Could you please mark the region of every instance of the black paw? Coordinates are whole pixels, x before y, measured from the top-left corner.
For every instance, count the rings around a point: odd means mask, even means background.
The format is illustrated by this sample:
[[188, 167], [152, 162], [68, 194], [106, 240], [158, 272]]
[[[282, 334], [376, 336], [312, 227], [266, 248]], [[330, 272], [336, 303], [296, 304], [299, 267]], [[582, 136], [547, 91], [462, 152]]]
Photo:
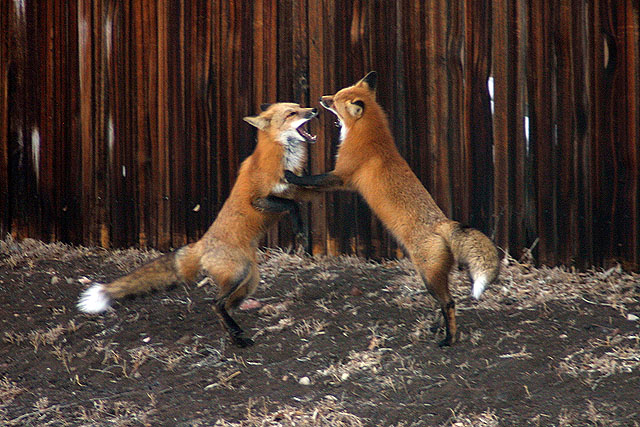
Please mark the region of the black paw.
[[451, 335], [447, 333], [444, 339], [438, 343], [439, 347], [447, 347], [453, 345], [457, 340], [456, 335]]
[[296, 184], [299, 177], [292, 172], [288, 170], [285, 170], [284, 173], [284, 177], [286, 182], [293, 184]]
[[244, 348], [252, 346], [255, 343], [252, 339], [241, 336], [234, 336], [232, 338], [234, 345], [235, 345], [240, 348]]
[[452, 341], [451, 337], [446, 337], [445, 339], [441, 340], [438, 344], [439, 347], [446, 347], [451, 346], [453, 342]]

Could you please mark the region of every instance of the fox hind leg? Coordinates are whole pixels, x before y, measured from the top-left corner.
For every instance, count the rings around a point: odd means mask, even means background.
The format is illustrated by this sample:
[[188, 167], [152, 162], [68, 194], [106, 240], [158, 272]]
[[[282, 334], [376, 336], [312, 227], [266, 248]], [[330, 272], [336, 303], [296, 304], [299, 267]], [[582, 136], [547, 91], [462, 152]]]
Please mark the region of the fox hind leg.
[[[241, 303], [243, 299], [254, 291], [259, 281], [257, 269], [255, 263], [248, 259], [245, 260], [221, 264], [216, 263], [207, 267], [205, 262], [205, 268], [217, 284], [219, 288], [218, 296], [214, 302], [213, 309], [219, 319], [222, 326], [226, 330], [234, 344], [241, 348], [250, 346], [254, 343], [250, 338], [246, 337], [244, 331], [230, 315], [229, 310], [234, 308]], [[233, 268], [228, 268], [231, 263]]]
[[453, 256], [443, 240], [438, 239], [436, 242], [430, 242], [424, 256], [421, 256], [416, 264], [428, 291], [439, 303], [444, 320], [445, 332], [445, 338], [439, 342], [440, 347], [452, 345], [456, 341], [457, 333], [457, 327], [455, 313], [455, 303], [449, 289], [448, 282], [448, 276], [453, 264]]

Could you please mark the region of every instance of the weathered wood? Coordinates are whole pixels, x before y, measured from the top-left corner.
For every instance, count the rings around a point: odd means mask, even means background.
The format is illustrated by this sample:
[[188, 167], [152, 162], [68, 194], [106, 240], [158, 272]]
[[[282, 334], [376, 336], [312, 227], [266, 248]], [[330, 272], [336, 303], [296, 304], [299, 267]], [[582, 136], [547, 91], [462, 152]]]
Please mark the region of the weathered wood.
[[13, 43], [11, 41], [11, 36], [15, 35], [12, 16], [16, 13], [15, 8], [17, 3], [3, 2], [0, 5], [0, 28], [4, 28], [0, 33], [0, 236], [4, 236], [10, 232], [11, 215], [9, 173], [9, 142], [12, 137], [10, 131], [9, 119], [10, 105], [9, 97], [10, 85], [10, 78], [13, 79], [11, 69], [13, 62], [10, 47]]
[[554, 28], [550, 2], [528, 3], [528, 33], [529, 37], [528, 56], [528, 91], [530, 134], [530, 148], [533, 156], [537, 218], [536, 231], [539, 241], [537, 248], [540, 260], [545, 263], [552, 264], [556, 263], [558, 258], [557, 245], [557, 207], [555, 178], [557, 171], [556, 133], [554, 131], [554, 123], [557, 118], [557, 104], [555, 104], [555, 86], [552, 72], [555, 68], [552, 33]]
[[[321, 97], [332, 90], [330, 74], [334, 66], [332, 59], [333, 45], [331, 37], [325, 30], [333, 15], [332, 5], [324, 2], [308, 1], [308, 15], [314, 18], [309, 20], [309, 104], [321, 109], [317, 102]], [[321, 194], [312, 200], [310, 211], [310, 237], [313, 253], [328, 253], [332, 247], [328, 231], [328, 216], [327, 201], [330, 196], [326, 194]], [[310, 149], [310, 167], [309, 172], [313, 174], [324, 173], [332, 168], [332, 160], [329, 154], [331, 150], [331, 124], [327, 114], [321, 113], [319, 120], [311, 125], [317, 136], [317, 141]]]
[[[399, 150], [447, 214], [493, 235], [498, 245], [517, 258], [538, 239], [534, 255], [544, 264], [602, 265], [615, 261], [636, 269], [640, 262], [639, 40], [638, 2], [604, 0], [488, 1], [376, 2], [365, 0], [152, 1], [146, 0], [75, 2], [25, 0], [0, 5], [0, 234], [118, 247], [137, 245], [169, 249], [200, 238], [228, 196], [241, 161], [254, 149], [255, 130], [241, 121], [243, 116], [256, 113], [262, 102], [291, 101], [318, 106], [318, 98], [353, 83], [373, 68], [379, 72], [378, 99], [387, 112]], [[346, 253], [375, 258], [397, 256], [402, 252], [361, 198], [351, 193], [322, 194], [307, 207], [313, 253]], [[311, 149], [309, 171], [316, 174], [333, 168], [338, 136], [332, 114], [324, 112], [313, 126], [320, 139]], [[263, 243], [270, 246], [291, 244], [290, 226], [286, 220], [271, 230]], [[493, 105], [489, 97], [488, 79], [494, 84]]]
[[466, 24], [465, 53], [465, 140], [468, 163], [469, 185], [468, 192], [470, 201], [469, 212], [469, 224], [490, 235], [492, 234], [493, 174], [494, 174], [492, 146], [493, 136], [490, 102], [487, 83], [490, 75], [491, 36], [490, 9], [484, 3], [471, 0], [465, 2]]

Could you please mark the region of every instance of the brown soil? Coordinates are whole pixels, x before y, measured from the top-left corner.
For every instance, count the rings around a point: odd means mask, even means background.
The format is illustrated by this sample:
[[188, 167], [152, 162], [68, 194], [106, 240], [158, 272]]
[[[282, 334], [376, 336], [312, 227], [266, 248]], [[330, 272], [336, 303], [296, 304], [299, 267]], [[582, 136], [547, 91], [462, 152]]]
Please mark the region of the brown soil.
[[464, 274], [456, 271], [451, 277], [457, 303], [460, 339], [452, 348], [437, 347], [443, 331], [431, 332], [432, 325], [440, 319], [435, 306], [406, 260], [375, 263], [350, 257], [312, 258], [271, 251], [261, 255], [262, 285], [255, 296], [262, 308], [235, 313], [235, 318], [257, 343], [249, 349], [232, 348], [210, 307], [214, 290], [210, 285], [179, 285], [170, 291], [123, 301], [103, 316], [80, 315], [73, 305], [89, 280], [105, 282], [158, 255], [153, 252], [104, 250], [8, 239], [0, 242], [0, 425], [37, 425], [324, 426], [355, 426], [636, 425], [640, 424], [640, 277], [616, 268], [579, 273], [559, 268], [538, 268], [509, 259], [498, 282], [488, 289], [479, 303], [468, 297], [470, 289]]

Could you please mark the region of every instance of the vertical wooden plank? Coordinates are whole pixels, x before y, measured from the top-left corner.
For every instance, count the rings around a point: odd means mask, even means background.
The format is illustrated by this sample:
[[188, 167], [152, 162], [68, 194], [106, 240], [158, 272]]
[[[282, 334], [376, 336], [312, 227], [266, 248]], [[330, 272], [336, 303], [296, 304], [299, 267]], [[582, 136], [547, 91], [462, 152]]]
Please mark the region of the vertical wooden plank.
[[464, 64], [463, 51], [465, 35], [465, 6], [464, 1], [448, 4], [449, 10], [448, 14], [449, 26], [446, 43], [447, 53], [447, 96], [448, 100], [447, 125], [447, 135], [449, 150], [449, 188], [451, 203], [450, 215], [453, 219], [467, 223], [469, 216], [469, 202], [470, 196], [467, 191], [469, 187], [468, 166], [465, 151], [465, 124], [464, 104], [465, 100], [464, 87]]
[[[360, 59], [356, 46], [352, 46], [350, 31], [351, 27], [360, 28], [354, 22], [354, 12], [359, 5], [355, 2], [349, 2], [342, 0], [334, 0], [333, 9], [325, 24], [334, 29], [332, 36], [333, 55], [330, 62], [337, 65], [330, 70], [331, 74], [328, 88], [325, 88], [325, 94], [331, 94], [336, 92], [341, 88], [353, 83], [361, 76], [359, 71], [353, 71]], [[355, 218], [357, 196], [349, 193], [332, 193], [327, 196], [329, 209], [328, 220], [329, 233], [331, 237], [328, 243], [328, 253], [354, 254], [356, 247], [356, 238], [360, 224]], [[331, 127], [335, 119], [325, 110], [320, 119], [331, 129], [331, 157], [335, 156], [339, 139], [338, 130], [335, 126]], [[344, 58], [350, 58], [346, 62]], [[355, 34], [359, 34], [359, 29]], [[359, 12], [355, 14], [359, 16]]]
[[570, 37], [572, 41], [571, 46], [572, 71], [570, 76], [574, 114], [572, 155], [574, 159], [574, 167], [575, 181], [573, 201], [576, 210], [573, 218], [575, 235], [572, 255], [576, 264], [581, 267], [585, 268], [593, 264], [592, 217], [592, 191], [590, 175], [593, 169], [590, 155], [592, 142], [592, 136], [589, 132], [588, 123], [589, 88], [593, 65], [589, 49], [591, 31], [588, 20], [588, 2], [582, 1], [572, 3], [570, 13], [578, 19], [574, 18]]
[[94, 55], [95, 61], [93, 65], [95, 78], [96, 98], [94, 115], [93, 152], [93, 159], [92, 170], [97, 172], [92, 183], [94, 190], [94, 210], [99, 231], [99, 241], [102, 247], [109, 247], [113, 245], [113, 229], [112, 225], [113, 211], [112, 195], [115, 187], [113, 183], [114, 169], [114, 148], [115, 142], [114, 115], [110, 105], [110, 100], [113, 99], [112, 90], [111, 64], [113, 60], [113, 33], [114, 21], [117, 17], [115, 5], [108, 1], [95, 1], [93, 11], [93, 25]]
[[215, 181], [212, 176], [211, 164], [213, 163], [212, 149], [213, 141], [210, 107], [211, 99], [210, 90], [213, 85], [212, 76], [212, 65], [213, 61], [212, 42], [213, 31], [211, 27], [215, 19], [211, 2], [204, 0], [200, 2], [198, 10], [194, 13], [198, 20], [199, 34], [197, 48], [193, 53], [193, 59], [197, 64], [197, 73], [191, 80], [192, 93], [194, 94], [195, 113], [192, 118], [192, 122], [187, 124], [193, 136], [191, 154], [189, 160], [190, 164], [198, 164], [200, 172], [197, 176], [191, 175], [190, 183], [192, 198], [189, 213], [194, 220], [188, 223], [192, 224], [187, 231], [187, 241], [197, 240], [208, 228], [214, 216], [212, 209], [212, 203], [215, 199], [217, 190]]
[[[92, 29], [93, 25], [92, 14], [92, 5], [82, 1], [76, 2], [78, 21], [78, 44], [77, 48], [78, 56], [78, 75], [79, 85], [78, 92], [79, 114], [79, 138], [78, 145], [81, 153], [80, 180], [82, 191], [80, 203], [80, 210], [82, 218], [82, 243], [92, 245], [99, 244], [99, 229], [97, 225], [96, 217], [87, 213], [94, 210], [93, 203], [95, 199], [95, 189], [91, 184], [96, 173], [92, 167], [94, 162], [93, 141], [93, 93], [94, 89], [92, 73], [93, 65], [93, 44]], [[98, 68], [99, 60], [96, 60], [95, 68]]]
[[[100, 29], [104, 52], [105, 73], [101, 88], [102, 100], [102, 117], [104, 129], [102, 134], [107, 140], [106, 185], [105, 192], [108, 214], [108, 229], [110, 244], [116, 247], [121, 247], [131, 243], [124, 240], [127, 233], [126, 227], [136, 223], [137, 217], [131, 217], [131, 212], [125, 212], [123, 199], [128, 199], [122, 180], [123, 168], [121, 152], [123, 143], [132, 139], [121, 133], [128, 129], [134, 134], [133, 124], [126, 121], [135, 111], [135, 106], [130, 104], [129, 99], [124, 99], [125, 83], [121, 77], [126, 73], [122, 70], [130, 70], [130, 60], [125, 49], [131, 45], [125, 41], [124, 34], [134, 33], [128, 24], [130, 2], [124, 2], [120, 4], [115, 4], [105, 0], [104, 7], [99, 10], [102, 16], [100, 20], [102, 24]], [[130, 218], [126, 222], [121, 219]], [[142, 13], [136, 10], [138, 16]]]
[[432, 127], [429, 131], [429, 145], [431, 152], [431, 162], [429, 169], [433, 171], [434, 184], [431, 190], [432, 195], [445, 214], [450, 216], [452, 212], [452, 205], [449, 176], [450, 172], [448, 127], [449, 121], [449, 102], [447, 90], [448, 85], [447, 72], [447, 38], [448, 28], [447, 24], [448, 2], [444, 0], [433, 3], [429, 10], [429, 23], [427, 37], [427, 43], [430, 60], [427, 74], [429, 91], [427, 101], [432, 108]]
[[[287, 0], [278, 2], [277, 17], [279, 30], [276, 36], [278, 40], [277, 47], [277, 100], [295, 102], [304, 105], [309, 104], [309, 76], [308, 72], [309, 60], [308, 34], [309, 30], [309, 21], [307, 0]], [[271, 227], [269, 245], [275, 245], [286, 246], [292, 244], [292, 235], [290, 231], [289, 219], [280, 222], [277, 227]], [[305, 222], [309, 221], [308, 209], [304, 209], [303, 218]]]
[[465, 126], [465, 140], [469, 164], [470, 187], [468, 191], [470, 196], [470, 213], [469, 224], [489, 235], [492, 234], [493, 173], [492, 142], [492, 121], [487, 83], [490, 72], [489, 58], [491, 49], [490, 40], [491, 28], [490, 11], [483, 2], [466, 1], [465, 76], [466, 83], [465, 92], [465, 108], [467, 116]]
[[68, 192], [62, 204], [62, 226], [61, 240], [82, 245], [83, 235], [83, 217], [81, 209], [83, 188], [82, 183], [82, 156], [80, 134], [81, 130], [79, 89], [80, 85], [78, 44], [79, 26], [77, 5], [72, 2], [67, 2], [64, 9], [65, 31], [64, 49], [66, 53], [64, 77], [64, 96], [67, 101], [65, 105], [65, 121], [67, 125], [62, 160], [69, 159], [68, 167], [64, 167], [64, 185]]
[[[309, 35], [309, 101], [310, 105], [323, 110], [318, 104], [320, 97], [333, 90], [330, 75], [333, 68], [333, 32], [325, 31], [326, 26], [330, 23], [334, 13], [332, 1], [309, 1], [308, 17]], [[328, 226], [330, 210], [328, 205], [329, 195], [323, 192], [312, 200], [310, 212], [310, 241], [313, 254], [327, 254], [332, 246], [330, 242], [331, 238], [328, 232]], [[326, 112], [321, 112], [320, 119], [311, 125], [317, 136], [317, 142], [310, 149], [310, 174], [318, 174], [331, 170], [332, 165], [330, 156], [331, 144], [331, 119]]]
[[237, 116], [234, 112], [238, 110], [238, 105], [243, 101], [239, 99], [238, 86], [241, 74], [237, 56], [240, 52], [241, 40], [241, 35], [239, 26], [241, 10], [237, 3], [221, 2], [219, 20], [219, 46], [221, 58], [218, 78], [217, 82], [220, 90], [217, 101], [218, 107], [217, 116], [221, 123], [218, 141], [218, 178], [220, 183], [219, 202], [220, 208], [226, 198], [235, 179], [240, 160], [246, 156], [249, 146], [248, 141], [238, 141], [234, 144], [234, 137], [237, 133], [238, 124], [234, 121]]
[[626, 230], [621, 227], [627, 233], [628, 241], [628, 249], [623, 258], [632, 264], [625, 267], [640, 270], [640, 127], [640, 9], [637, 1], [627, 0], [625, 4], [625, 19], [622, 25], [626, 46], [625, 64], [627, 81], [627, 103], [626, 107], [627, 113], [627, 143], [628, 155], [629, 203], [627, 207], [630, 217], [630, 225]]
[[492, 44], [493, 48], [491, 77], [493, 81], [493, 97], [492, 102], [494, 149], [494, 193], [495, 243], [509, 253], [509, 232], [511, 225], [510, 176], [512, 172], [509, 167], [510, 147], [510, 126], [511, 122], [510, 109], [513, 105], [509, 101], [509, 94], [513, 84], [513, 77], [510, 73], [510, 64], [514, 59], [510, 54], [509, 26], [509, 18], [508, 1], [493, 1], [492, 14]]
[[[133, 12], [130, 16], [134, 32], [128, 33], [131, 37], [128, 41], [130, 48], [130, 67], [127, 71], [132, 74], [123, 74], [122, 79], [130, 79], [135, 91], [125, 92], [124, 96], [134, 109], [131, 119], [134, 123], [130, 137], [122, 140], [123, 154], [122, 163], [124, 167], [120, 179], [130, 198], [122, 204], [136, 218], [137, 228], [131, 231], [135, 234], [135, 242], [142, 247], [155, 246], [159, 243], [157, 238], [158, 226], [160, 222], [158, 200], [160, 188], [154, 177], [154, 169], [162, 168], [159, 159], [165, 147], [160, 140], [158, 124], [160, 116], [155, 97], [158, 86], [157, 62], [157, 36], [158, 24], [156, 12], [158, 3], [132, 0]], [[152, 149], [151, 142], [156, 141], [157, 146]], [[125, 236], [127, 240], [134, 236]], [[119, 109], [126, 105], [118, 105]], [[128, 172], [130, 164], [132, 169]], [[121, 131], [127, 132], [128, 128]]]
[[[56, 164], [62, 189], [60, 200], [56, 209], [56, 214], [59, 218], [57, 239], [68, 242], [81, 243], [82, 239], [82, 216], [79, 210], [82, 190], [80, 183], [81, 177], [82, 153], [77, 147], [79, 139], [79, 108], [78, 95], [79, 91], [77, 39], [78, 33], [77, 6], [72, 3], [65, 2], [61, 4], [59, 12], [60, 28], [59, 52], [57, 56], [61, 59], [59, 85], [60, 89], [57, 97], [57, 108], [60, 112], [60, 123], [57, 127], [63, 129], [53, 130], [58, 136], [56, 147], [58, 151], [58, 163]], [[60, 168], [60, 164], [66, 167]]]
[[561, 232], [574, 238], [557, 238], [557, 244], [556, 248], [558, 261], [567, 264], [572, 263], [577, 254], [577, 238], [578, 234], [577, 223], [578, 204], [577, 191], [576, 125], [575, 120], [577, 114], [575, 110], [574, 89], [572, 76], [580, 70], [573, 70], [573, 36], [574, 18], [578, 18], [573, 8], [573, 2], [566, 0], [558, 0], [553, 9], [554, 22], [553, 42], [555, 49], [556, 72], [554, 77], [557, 94], [557, 116], [554, 123], [558, 152], [557, 156], [558, 168], [556, 177], [557, 183], [556, 203], [558, 207], [557, 212], [557, 226], [555, 233]]
[[509, 14], [512, 18], [510, 29], [511, 50], [512, 54], [511, 72], [514, 79], [513, 88], [509, 90], [510, 108], [514, 114], [511, 124], [510, 138], [513, 142], [510, 163], [510, 171], [513, 193], [511, 200], [512, 208], [512, 219], [510, 223], [510, 241], [509, 246], [514, 248], [513, 256], [520, 256], [523, 250], [532, 247], [537, 237], [537, 210], [535, 192], [535, 172], [532, 152], [530, 145], [530, 125], [531, 121], [529, 105], [529, 90], [527, 77], [529, 40], [528, 13], [528, 2], [525, 0], [516, 2], [508, 2]]
[[614, 96], [613, 115], [609, 118], [612, 126], [614, 171], [616, 176], [614, 203], [612, 207], [614, 218], [614, 229], [613, 240], [615, 244], [612, 256], [617, 262], [626, 260], [637, 269], [640, 237], [639, 217], [639, 207], [640, 175], [638, 127], [640, 120], [638, 113], [639, 90], [638, 85], [638, 50], [639, 38], [638, 3], [627, 0], [615, 4], [611, 10], [612, 42], [609, 51], [616, 54], [611, 58], [615, 61], [615, 75], [612, 91]]
[[4, 28], [0, 33], [0, 56], [3, 60], [0, 63], [0, 238], [4, 238], [11, 230], [10, 190], [11, 186], [9, 180], [9, 157], [10, 131], [9, 116], [10, 70], [14, 65], [13, 55], [9, 46], [12, 45], [11, 38], [15, 36], [16, 3], [6, 2], [0, 2], [0, 28]]
[[533, 186], [528, 145], [525, 134], [526, 104], [527, 83], [525, 73], [526, 31], [525, 19], [526, 11], [525, 2], [502, 1], [493, 3], [492, 14], [492, 58], [491, 75], [493, 79], [493, 102], [494, 172], [493, 227], [497, 245], [513, 256], [518, 257], [522, 249], [530, 247], [535, 237], [535, 212], [531, 206], [529, 194]]
[[[42, 35], [42, 22], [46, 22], [46, 10], [38, 4], [29, 3], [20, 6], [20, 13], [24, 15], [18, 26], [16, 49], [19, 53], [16, 59], [16, 96], [21, 98], [15, 105], [16, 113], [16, 144], [12, 147], [14, 167], [10, 172], [15, 179], [16, 187], [13, 198], [14, 208], [12, 229], [17, 237], [43, 238], [41, 231], [41, 200], [38, 186], [39, 162], [39, 129], [41, 105], [41, 97], [38, 96], [41, 82], [38, 72], [42, 67], [43, 50], [42, 46], [46, 46], [46, 35]], [[42, 97], [47, 97], [45, 92]]]
[[[35, 34], [38, 47], [39, 66], [35, 71], [35, 78], [37, 90], [40, 95], [40, 99], [36, 110], [37, 118], [28, 130], [31, 144], [31, 156], [36, 180], [35, 185], [39, 208], [38, 229], [34, 230], [41, 240], [51, 241], [55, 239], [55, 221], [51, 221], [54, 212], [51, 205], [57, 202], [49, 199], [50, 195], [56, 191], [54, 187], [57, 179], [53, 165], [56, 161], [56, 154], [52, 124], [58, 115], [55, 108], [55, 85], [57, 84], [56, 71], [58, 71], [54, 49], [56, 27], [55, 6], [54, 2], [39, 4], [37, 28]], [[52, 70], [44, 74], [42, 70]]]
[[[171, 175], [169, 125], [169, 111], [177, 111], [183, 118], [184, 114], [179, 106], [170, 105], [168, 93], [172, 88], [167, 86], [171, 81], [169, 77], [169, 68], [168, 48], [169, 44], [181, 46], [180, 32], [168, 32], [169, 9], [167, 0], [156, 1], [155, 17], [157, 28], [156, 33], [152, 35], [156, 44], [156, 49], [151, 58], [149, 66], [151, 75], [156, 75], [156, 80], [150, 90], [155, 92], [149, 93], [149, 103], [157, 107], [157, 129], [153, 129], [157, 135], [157, 142], [151, 139], [149, 143], [153, 153], [158, 156], [153, 161], [152, 176], [154, 200], [150, 201], [151, 209], [157, 209], [157, 223], [152, 225], [155, 230], [156, 242], [155, 246], [164, 250], [170, 249], [172, 245], [171, 232]], [[173, 141], [181, 148], [179, 157], [183, 157], [185, 137], [183, 132], [180, 138]], [[172, 125], [177, 126], [181, 121], [174, 118]], [[183, 49], [173, 59], [179, 59]]]
[[209, 1], [170, 3], [168, 13], [168, 36], [178, 38], [168, 43], [168, 79], [170, 88], [168, 101], [169, 127], [169, 166], [171, 178], [171, 241], [173, 247], [178, 247], [200, 238], [212, 221], [213, 216], [211, 200], [215, 198], [216, 188], [210, 174], [211, 123], [207, 113], [209, 98], [210, 80], [212, 20], [212, 6]]
[[[397, 99], [406, 96], [405, 91], [397, 92], [400, 87], [396, 83], [402, 79], [398, 73], [398, 64], [402, 62], [403, 57], [398, 53], [398, 40], [403, 38], [398, 25], [398, 7], [391, 7], [387, 4], [369, 2], [367, 10], [368, 29], [364, 32], [369, 35], [364, 73], [373, 70], [378, 70], [378, 82], [377, 99], [387, 114], [389, 119], [391, 130], [397, 144], [405, 145], [405, 123], [404, 112], [399, 109]], [[364, 241], [359, 252], [361, 256], [378, 259], [391, 257], [395, 255], [397, 246], [394, 240], [376, 216], [372, 214], [368, 226], [370, 230], [368, 240]], [[370, 213], [370, 208], [366, 205], [366, 210]], [[400, 104], [401, 109], [405, 104]]]
[[594, 214], [594, 258], [599, 262], [609, 259], [614, 252], [614, 241], [613, 232], [615, 195], [618, 178], [614, 161], [617, 141], [615, 140], [613, 124], [611, 119], [614, 113], [615, 105], [618, 101], [614, 92], [614, 84], [619, 72], [616, 66], [618, 61], [617, 48], [615, 41], [613, 18], [618, 3], [605, 0], [594, 1], [591, 12], [593, 17], [594, 33], [594, 94], [592, 98], [594, 144], [593, 148], [594, 168], [593, 180], [594, 194], [593, 202]]
[[[260, 0], [254, 3], [253, 28], [253, 57], [252, 68], [253, 104], [247, 115], [254, 115], [260, 113], [260, 104], [278, 102], [277, 72], [279, 67], [277, 66], [278, 56], [278, 24], [277, 2]], [[279, 227], [275, 226], [267, 230], [266, 242], [267, 246], [274, 246], [278, 244]], [[249, 129], [252, 136], [258, 132], [254, 129]], [[243, 122], [241, 126], [250, 126]]]
[[537, 232], [539, 237], [538, 250], [538, 260], [544, 264], [554, 265], [557, 261], [556, 191], [554, 178], [557, 172], [557, 168], [554, 154], [556, 142], [554, 129], [555, 107], [555, 89], [553, 85], [553, 72], [554, 68], [550, 25], [552, 21], [550, 2], [546, 1], [541, 3], [529, 4], [529, 41], [528, 64], [530, 131], [530, 141], [536, 173]]
[[212, 30], [212, 58], [215, 58], [212, 68], [211, 97], [211, 114], [214, 125], [212, 131], [212, 153], [215, 163], [212, 162], [212, 175], [215, 179], [216, 185], [216, 191], [213, 201], [212, 211], [217, 214], [224, 201], [224, 188], [222, 180], [223, 154], [221, 145], [223, 128], [221, 117], [221, 112], [222, 104], [221, 99], [223, 91], [221, 74], [224, 66], [222, 47], [222, 35], [223, 31], [222, 24], [222, 0], [218, 0], [214, 2], [214, 10], [213, 14], [215, 18]]
[[427, 66], [428, 57], [426, 31], [427, 24], [426, 17], [426, 6], [420, 2], [407, 1], [403, 3], [402, 18], [402, 26], [405, 30], [404, 45], [406, 52], [404, 56], [405, 82], [405, 113], [407, 117], [406, 132], [406, 141], [398, 144], [398, 148], [416, 174], [429, 191], [433, 188], [432, 174], [427, 163], [431, 160], [429, 155], [420, 155], [428, 150], [429, 144], [427, 137], [428, 132], [432, 127], [432, 104], [427, 101], [431, 87], [426, 84]]
[[177, 248], [183, 246], [188, 242], [187, 235], [193, 220], [191, 214], [198, 201], [194, 202], [192, 180], [199, 175], [202, 162], [191, 162], [193, 142], [197, 137], [197, 129], [187, 129], [197, 111], [197, 102], [200, 98], [191, 84], [193, 80], [192, 53], [198, 49], [198, 36], [201, 29], [194, 20], [192, 10], [198, 8], [199, 2], [179, 2], [158, 2], [158, 85], [163, 88], [157, 91], [159, 140], [164, 142], [165, 152], [158, 160], [163, 171], [154, 175], [154, 185], [159, 186], [163, 197], [159, 202], [159, 216], [165, 225], [158, 224], [158, 239], [164, 241], [163, 248]]
[[[293, 87], [293, 100], [298, 103], [304, 106], [310, 105], [309, 88], [309, 43], [309, 34], [310, 18], [308, 13], [309, 5], [309, 0], [295, 0], [292, 5], [293, 31], [293, 62], [292, 67], [293, 75], [290, 83]], [[286, 234], [280, 233], [279, 245], [284, 246], [289, 244], [294, 245], [293, 237], [290, 226], [281, 227], [281, 229], [287, 230]], [[307, 225], [310, 221], [309, 205], [305, 204], [302, 209], [303, 215], [303, 219]], [[291, 222], [285, 219], [286, 224]], [[309, 160], [306, 167], [310, 164]]]

